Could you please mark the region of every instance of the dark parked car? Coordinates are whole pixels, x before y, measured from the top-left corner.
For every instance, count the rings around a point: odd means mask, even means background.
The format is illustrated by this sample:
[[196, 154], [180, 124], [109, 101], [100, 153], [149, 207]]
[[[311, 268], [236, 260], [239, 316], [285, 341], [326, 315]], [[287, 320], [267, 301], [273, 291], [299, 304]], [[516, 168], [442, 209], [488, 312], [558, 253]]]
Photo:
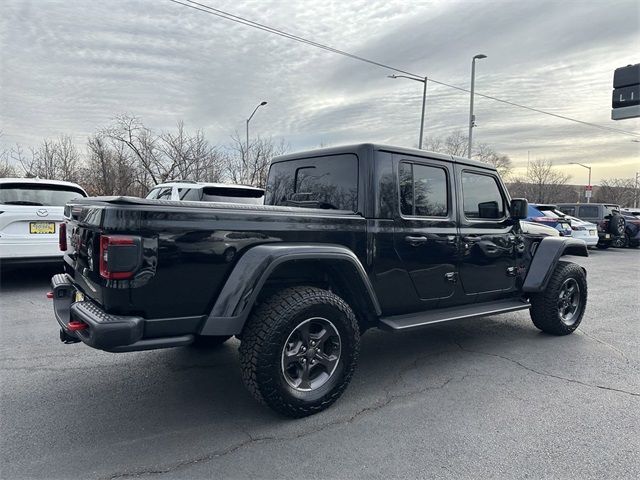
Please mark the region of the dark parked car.
[[616, 238], [613, 245], [617, 247], [624, 247], [637, 248], [640, 244], [640, 216], [628, 210], [622, 209], [620, 213], [624, 217], [625, 223], [625, 231], [624, 236]]
[[[535, 327], [554, 335], [571, 334], [582, 321], [587, 299], [586, 273], [582, 266], [560, 259], [562, 255], [589, 255], [584, 242], [567, 237], [522, 233], [519, 221], [527, 217], [527, 200], [511, 199], [495, 169], [484, 163], [420, 150], [366, 144], [299, 153], [276, 158], [270, 168], [264, 205], [252, 205], [154, 200], [125, 197], [100, 197], [71, 202], [66, 208], [66, 234], [61, 237], [66, 273], [52, 277], [54, 309], [64, 343], [80, 342], [112, 353], [182, 346], [200, 342], [219, 345], [235, 334], [240, 340], [240, 363], [244, 382], [255, 398], [287, 416], [299, 417], [319, 412], [338, 399], [349, 383], [357, 363], [361, 333], [373, 327], [399, 332], [450, 321], [529, 309]], [[217, 237], [224, 241], [225, 248], [211, 247]], [[235, 255], [225, 255], [226, 248], [234, 247]], [[177, 241], [189, 233], [189, 242]]]
[[605, 249], [613, 245], [616, 240], [620, 237], [624, 238], [625, 226], [626, 224], [625, 219], [621, 214], [619, 205], [612, 204], [596, 203], [581, 204], [575, 203], [561, 203], [556, 206], [564, 213], [592, 223], [597, 224], [599, 240], [597, 247], [601, 249]]
[[571, 222], [564, 217], [563, 213], [558, 211], [558, 207], [556, 205], [546, 204], [529, 204], [527, 221], [538, 223], [557, 229], [561, 236], [571, 236], [572, 234]]

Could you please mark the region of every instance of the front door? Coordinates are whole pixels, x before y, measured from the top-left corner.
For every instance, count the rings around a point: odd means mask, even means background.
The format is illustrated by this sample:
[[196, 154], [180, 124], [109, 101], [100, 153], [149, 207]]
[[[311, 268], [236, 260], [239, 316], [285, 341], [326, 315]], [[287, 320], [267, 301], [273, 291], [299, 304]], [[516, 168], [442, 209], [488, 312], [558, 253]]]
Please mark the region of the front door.
[[458, 236], [456, 220], [456, 200], [452, 187], [454, 179], [452, 164], [424, 158], [408, 158], [398, 157], [399, 206], [394, 221], [394, 247], [415, 291], [414, 295], [418, 298], [417, 309], [426, 309], [446, 302], [457, 291], [457, 248]]
[[497, 175], [493, 171], [461, 165], [456, 165], [456, 177], [458, 184], [459, 218], [460, 240], [460, 262], [459, 273], [464, 293], [468, 296], [475, 296], [477, 301], [497, 297], [515, 288], [516, 272], [515, 266], [516, 252], [516, 237], [513, 232], [513, 226], [507, 210], [507, 195]]

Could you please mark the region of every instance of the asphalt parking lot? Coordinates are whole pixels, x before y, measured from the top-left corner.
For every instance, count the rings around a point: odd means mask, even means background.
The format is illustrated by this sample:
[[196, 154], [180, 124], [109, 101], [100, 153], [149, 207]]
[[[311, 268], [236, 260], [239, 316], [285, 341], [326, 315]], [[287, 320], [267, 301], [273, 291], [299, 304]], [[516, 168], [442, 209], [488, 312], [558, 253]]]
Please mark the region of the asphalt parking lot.
[[121, 354], [98, 352], [81, 344], [64, 346], [58, 339], [58, 330], [46, 292], [52, 269], [32, 269], [5, 273], [0, 286], [1, 378], [1, 478], [337, 478], [637, 478], [640, 467], [640, 250], [608, 249], [576, 260], [588, 269], [589, 301], [584, 321], [576, 334], [560, 338], [538, 333], [526, 312], [442, 325], [415, 332], [394, 335], [372, 330], [363, 337], [360, 365], [345, 395], [330, 410], [303, 420], [286, 419], [257, 404], [241, 384], [236, 340], [212, 351], [185, 348]]

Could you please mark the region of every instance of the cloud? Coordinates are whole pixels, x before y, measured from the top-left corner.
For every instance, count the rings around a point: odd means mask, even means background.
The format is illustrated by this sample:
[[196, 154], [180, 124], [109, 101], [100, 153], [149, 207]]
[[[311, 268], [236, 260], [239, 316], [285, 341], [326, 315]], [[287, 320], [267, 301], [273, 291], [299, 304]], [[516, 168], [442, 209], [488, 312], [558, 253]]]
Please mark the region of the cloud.
[[[190, 128], [202, 128], [213, 142], [226, 142], [231, 132], [244, 129], [244, 119], [262, 99], [270, 103], [251, 120], [252, 133], [284, 138], [296, 149], [312, 148], [320, 144], [376, 141], [412, 146], [417, 143], [422, 85], [408, 80], [389, 80], [384, 69], [335, 55], [168, 2], [153, 1], [88, 3], [80, 0], [40, 1], [3, 1], [0, 23], [0, 109], [3, 146], [17, 142], [29, 147], [48, 137], [70, 133], [78, 143], [116, 115], [127, 112], [140, 116], [151, 128], [170, 129], [181, 119]], [[373, 59], [467, 88], [471, 56], [482, 51], [489, 56], [478, 64], [477, 91], [592, 122], [640, 132], [640, 120], [610, 121], [611, 80], [614, 68], [637, 61], [640, 48], [640, 6], [634, 1], [573, 3], [546, 1], [531, 2], [369, 1], [284, 2], [255, 0], [246, 2], [216, 1], [216, 7]], [[576, 161], [611, 166], [594, 171], [594, 177], [631, 175], [638, 168], [639, 146], [628, 137], [586, 127], [478, 98], [476, 104], [478, 126], [473, 137], [511, 155], [516, 163], [525, 161], [527, 152], [565, 163]], [[429, 83], [425, 133], [435, 136], [466, 128], [469, 94]]]

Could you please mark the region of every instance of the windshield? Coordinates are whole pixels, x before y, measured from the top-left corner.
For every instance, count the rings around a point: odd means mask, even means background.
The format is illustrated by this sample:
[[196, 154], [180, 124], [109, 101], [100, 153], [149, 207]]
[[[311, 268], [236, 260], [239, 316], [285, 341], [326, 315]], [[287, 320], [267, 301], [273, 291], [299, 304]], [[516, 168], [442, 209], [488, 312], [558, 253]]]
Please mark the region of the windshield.
[[0, 187], [0, 204], [11, 205], [40, 206], [63, 206], [72, 199], [85, 196], [84, 192], [71, 186], [39, 184], [2, 184]]

